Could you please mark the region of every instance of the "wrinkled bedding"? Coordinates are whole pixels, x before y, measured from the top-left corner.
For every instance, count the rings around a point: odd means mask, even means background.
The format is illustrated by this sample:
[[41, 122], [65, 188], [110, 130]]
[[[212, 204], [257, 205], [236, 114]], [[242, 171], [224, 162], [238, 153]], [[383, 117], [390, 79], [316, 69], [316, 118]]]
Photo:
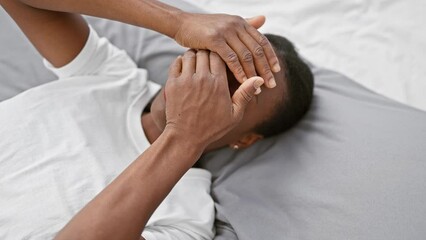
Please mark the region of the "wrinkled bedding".
[[369, 1], [364, 0], [352, 1], [324, 0], [271, 0], [267, 1], [249, 0], [185, 0], [191, 3], [214, 12], [223, 12], [237, 14], [247, 17], [262, 14], [267, 16], [267, 21], [262, 31], [285, 35], [294, 42], [304, 56], [316, 64], [343, 73], [368, 88], [398, 101], [426, 110], [426, 82], [424, 78], [426, 74], [426, 29], [424, 25], [426, 21], [426, 1], [420, 0], [395, 1], [391, 0]]

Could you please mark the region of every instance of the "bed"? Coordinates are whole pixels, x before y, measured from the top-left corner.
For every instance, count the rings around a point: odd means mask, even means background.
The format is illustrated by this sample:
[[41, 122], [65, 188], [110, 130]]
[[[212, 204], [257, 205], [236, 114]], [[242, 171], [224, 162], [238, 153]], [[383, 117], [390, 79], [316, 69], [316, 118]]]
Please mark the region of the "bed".
[[[224, 149], [204, 156], [199, 164], [213, 173], [212, 195], [216, 206], [216, 240], [236, 239], [423, 239], [426, 234], [426, 119], [426, 96], [422, 93], [426, 88], [424, 77], [426, 60], [421, 56], [426, 50], [426, 34], [421, 26], [425, 21], [425, 3], [421, 1], [396, 2], [388, 0], [372, 2], [362, 1], [347, 2], [326, 0], [314, 1], [279, 0], [264, 2], [249, 0], [234, 1], [216, 0], [189, 0], [185, 2], [169, 0], [169, 2], [189, 11], [212, 11], [234, 13], [246, 16], [265, 14], [269, 20], [262, 31], [285, 35], [294, 42], [309, 63], [315, 76], [314, 104], [305, 118], [293, 129], [276, 137], [264, 140], [245, 150]], [[42, 66], [40, 58], [4, 12], [0, 9], [0, 101], [27, 89], [54, 79]], [[147, 68], [153, 81], [164, 83], [168, 66], [175, 56], [185, 51], [171, 40], [150, 31], [110, 21], [88, 18], [95, 29], [119, 47], [125, 49], [140, 67]]]

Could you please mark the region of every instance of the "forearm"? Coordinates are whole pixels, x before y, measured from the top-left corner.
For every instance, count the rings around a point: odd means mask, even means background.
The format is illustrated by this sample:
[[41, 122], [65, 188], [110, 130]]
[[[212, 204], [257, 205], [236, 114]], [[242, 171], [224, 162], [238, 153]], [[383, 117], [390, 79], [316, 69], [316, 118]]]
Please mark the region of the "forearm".
[[89, 30], [85, 21], [78, 13], [90, 15], [119, 21], [151, 29], [167, 35], [173, 37], [183, 18], [184, 13], [180, 10], [164, 4], [155, 0], [125, 0], [121, 1], [109, 0], [93, 0], [89, 1], [79, 0], [63, 0], [59, 1], [49, 0], [0, 0], [0, 3], [20, 27], [27, 37], [41, 54], [45, 58], [56, 67], [62, 67], [74, 59], [81, 50], [86, 42]]
[[201, 154], [204, 148], [204, 145], [190, 143], [187, 139], [183, 141], [179, 136], [172, 131], [166, 131], [151, 146], [106, 188], [74, 217], [58, 235], [55, 239], [139, 239], [142, 231], [145, 225], [153, 212], [187, 170], [194, 164]]
[[155, 0], [123, 0], [119, 1], [113, 0], [92, 0], [88, 1], [84, 0], [63, 0], [59, 1], [51, 0], [19, 0], [30, 6], [37, 8], [55, 11], [76, 13], [110, 19], [150, 29], [166, 35], [170, 37], [174, 37], [178, 28], [182, 21], [182, 16], [184, 13], [180, 10]]
[[[55, 12], [62, 17], [66, 15], [57, 13], [74, 13], [74, 15], [83, 14], [114, 20], [150, 29], [171, 37], [184, 47], [195, 49], [206, 49], [218, 53], [234, 74], [239, 82], [243, 82], [248, 78], [259, 74], [266, 82], [266, 86], [273, 88], [276, 84], [273, 73], [281, 71], [280, 64], [271, 45], [265, 36], [259, 33], [254, 27], [258, 28], [266, 21], [262, 17], [250, 20], [250, 24], [240, 17], [223, 14], [190, 14], [156, 0], [63, 0], [59, 1], [53, 0], [0, 0], [2, 5], [12, 2], [24, 4], [38, 10], [42, 10], [50, 12]], [[54, 50], [52, 54], [47, 50], [34, 44], [41, 53], [47, 56], [52, 55], [53, 63], [59, 63], [55, 66], [61, 66], [69, 60], [70, 56], [75, 56], [78, 51], [70, 51], [71, 55], [60, 54], [58, 61]], [[21, 22], [30, 22], [30, 16]], [[75, 48], [81, 47], [81, 44], [74, 44]], [[53, 15], [45, 13], [51, 20]], [[69, 26], [69, 20], [68, 24], [55, 24], [58, 25]], [[65, 37], [55, 39], [75, 39]], [[61, 29], [68, 29], [67, 26]]]

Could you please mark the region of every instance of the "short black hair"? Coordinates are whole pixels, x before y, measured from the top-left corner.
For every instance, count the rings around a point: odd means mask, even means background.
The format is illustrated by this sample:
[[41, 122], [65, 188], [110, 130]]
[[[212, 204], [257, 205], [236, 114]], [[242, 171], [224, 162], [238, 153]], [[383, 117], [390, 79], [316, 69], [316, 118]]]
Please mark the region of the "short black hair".
[[283, 71], [281, 71], [284, 76], [284, 81], [286, 86], [282, 101], [276, 106], [275, 111], [269, 119], [256, 126], [254, 130], [265, 137], [269, 137], [284, 132], [294, 126], [305, 114], [308, 110], [312, 102], [314, 82], [312, 73], [308, 65], [301, 59], [294, 46], [293, 43], [284, 37], [271, 34], [265, 34], [265, 35], [275, 50], [276, 55], [281, 61]]

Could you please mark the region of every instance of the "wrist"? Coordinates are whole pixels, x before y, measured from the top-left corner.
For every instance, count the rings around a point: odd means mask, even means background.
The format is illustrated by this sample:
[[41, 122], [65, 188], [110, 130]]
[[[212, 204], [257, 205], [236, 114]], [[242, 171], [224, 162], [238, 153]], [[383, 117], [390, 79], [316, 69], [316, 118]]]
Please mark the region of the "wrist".
[[168, 138], [173, 140], [180, 144], [183, 148], [187, 148], [190, 151], [195, 153], [199, 152], [201, 154], [205, 149], [208, 145], [208, 142], [204, 141], [198, 136], [198, 137], [193, 135], [187, 131], [181, 129], [177, 127], [169, 125], [167, 125], [164, 130], [162, 134], [163, 135]]
[[192, 13], [188, 13], [183, 11], [178, 10], [174, 15], [174, 23], [173, 21], [170, 25], [172, 30], [171, 35], [168, 36], [172, 38], [176, 41], [178, 41], [178, 39], [177, 39], [179, 34], [185, 26], [185, 23], [189, 21], [187, 20], [191, 17]]
[[180, 30], [184, 25], [184, 23], [188, 17], [189, 17], [190, 13], [185, 12], [179, 9], [174, 9], [169, 13], [170, 15], [169, 22], [166, 24], [167, 30], [164, 34], [168, 36], [173, 39], [176, 39], [176, 36]]
[[[187, 13], [178, 8], [169, 5], [160, 1], [152, 0], [144, 0], [140, 2], [140, 8], [141, 8], [135, 18], [137, 23], [129, 22], [140, 27], [141, 27], [150, 29], [172, 38], [175, 36], [178, 30], [183, 24], [184, 19]], [[140, 14], [141, 11], [145, 14]]]

